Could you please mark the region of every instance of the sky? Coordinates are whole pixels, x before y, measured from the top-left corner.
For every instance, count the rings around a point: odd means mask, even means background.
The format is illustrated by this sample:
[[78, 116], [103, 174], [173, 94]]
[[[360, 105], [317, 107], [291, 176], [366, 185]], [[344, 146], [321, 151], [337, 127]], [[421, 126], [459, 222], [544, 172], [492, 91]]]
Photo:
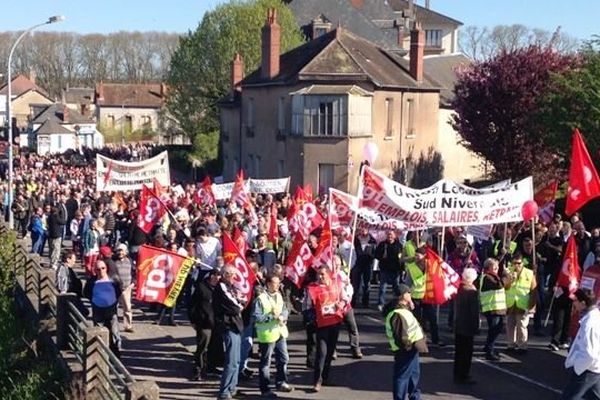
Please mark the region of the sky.
[[[227, 0], [100, 0], [92, 1], [70, 0], [0, 0], [3, 10], [10, 10], [10, 18], [3, 18], [0, 24], [0, 31], [11, 30], [20, 30], [44, 21], [50, 16], [59, 14], [66, 16], [66, 20], [58, 24], [43, 27], [44, 30], [84, 33], [105, 33], [123, 30], [128, 31], [161, 31], [183, 33], [196, 28], [204, 13]], [[580, 39], [590, 39], [593, 34], [600, 34], [600, 27], [597, 22], [597, 17], [600, 13], [600, 0], [429, 0], [432, 9], [469, 25], [492, 27], [498, 25], [522, 24], [532, 28], [538, 28], [553, 31], [560, 25], [563, 32]], [[370, 2], [383, 0], [364, 0], [366, 5]], [[424, 4], [424, 0], [414, 0], [419, 4]]]

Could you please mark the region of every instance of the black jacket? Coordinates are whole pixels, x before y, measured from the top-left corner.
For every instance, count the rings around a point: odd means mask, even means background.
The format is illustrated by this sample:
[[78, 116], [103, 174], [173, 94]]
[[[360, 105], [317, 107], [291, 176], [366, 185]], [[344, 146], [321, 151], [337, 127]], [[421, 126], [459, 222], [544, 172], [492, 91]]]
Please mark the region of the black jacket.
[[374, 251], [377, 244], [375, 240], [370, 234], [367, 245], [363, 248], [361, 244], [359, 236], [356, 236], [354, 242], [354, 246], [356, 254], [356, 267], [363, 267], [370, 266], [373, 261], [374, 257]]
[[244, 307], [235, 298], [233, 293], [224, 282], [220, 282], [213, 292], [213, 306], [215, 322], [215, 326], [221, 330], [230, 330], [239, 333], [243, 331], [244, 326], [241, 313]]
[[203, 280], [197, 282], [189, 303], [188, 310], [188, 317], [191, 323], [195, 325], [197, 329], [213, 329], [215, 325], [213, 305], [213, 296], [215, 288], [210, 285], [207, 280]]
[[378, 244], [375, 250], [375, 258], [379, 260], [379, 267], [381, 271], [392, 272], [399, 272], [401, 269], [401, 265], [399, 256], [402, 250], [402, 246], [397, 238], [394, 242], [390, 243], [386, 240]]
[[455, 333], [464, 336], [475, 336], [479, 331], [479, 310], [480, 308], [478, 290], [473, 286], [471, 287], [461, 284], [454, 302], [455, 315], [454, 324]]
[[48, 237], [52, 239], [56, 239], [62, 237], [62, 232], [64, 225], [59, 222], [61, 222], [59, 214], [57, 211], [53, 211], [53, 212], [49, 214], [47, 222], [48, 226]]

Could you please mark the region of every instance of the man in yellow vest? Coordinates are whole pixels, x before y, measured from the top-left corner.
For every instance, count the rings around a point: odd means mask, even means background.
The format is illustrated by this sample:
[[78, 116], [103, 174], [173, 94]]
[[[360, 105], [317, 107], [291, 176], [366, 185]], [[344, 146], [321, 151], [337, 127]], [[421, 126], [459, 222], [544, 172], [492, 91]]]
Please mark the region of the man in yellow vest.
[[503, 329], [504, 317], [506, 314], [506, 296], [505, 289], [508, 285], [508, 277], [499, 275], [499, 261], [493, 258], [487, 258], [483, 266], [484, 270], [479, 283], [481, 309], [486, 318], [488, 329], [486, 341], [484, 348], [487, 360], [496, 361], [500, 360], [500, 355], [495, 349], [495, 342]]
[[414, 308], [410, 287], [400, 283], [398, 290], [398, 299], [384, 310], [386, 335], [390, 344], [391, 349], [394, 354], [393, 387], [393, 400], [403, 400], [407, 397], [411, 400], [416, 400], [420, 399], [419, 379], [420, 375], [419, 353], [428, 353], [426, 339], [421, 327], [412, 312]]
[[536, 298], [535, 293], [537, 284], [534, 272], [530, 269], [524, 267], [523, 258], [522, 254], [516, 252], [513, 257], [509, 267], [509, 285], [506, 291], [506, 296], [507, 316], [506, 320], [508, 345], [507, 352], [515, 352], [518, 354], [525, 354], [527, 350], [529, 315], [536, 303]]
[[287, 321], [288, 317], [288, 310], [280, 291], [280, 277], [276, 275], [269, 275], [266, 280], [266, 290], [257, 297], [254, 310], [255, 326], [260, 353], [259, 374], [259, 385], [263, 398], [273, 398], [278, 397], [270, 390], [270, 370], [271, 356], [275, 350], [276, 368], [276, 387], [279, 392], [290, 392], [294, 390], [288, 383], [287, 368], [289, 358], [286, 339], [288, 335]]

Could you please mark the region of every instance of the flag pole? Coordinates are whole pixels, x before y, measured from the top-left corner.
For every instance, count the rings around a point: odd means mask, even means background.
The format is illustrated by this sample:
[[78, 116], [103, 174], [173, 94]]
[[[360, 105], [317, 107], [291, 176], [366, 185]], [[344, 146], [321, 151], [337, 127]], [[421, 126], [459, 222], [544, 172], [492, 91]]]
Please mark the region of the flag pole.
[[[555, 294], [553, 289], [553, 293], [550, 305], [549, 306], [548, 312], [544, 322], [543, 327], [546, 328], [548, 324], [551, 313], [555, 299]], [[554, 290], [556, 287], [555, 285]]]
[[351, 236], [351, 243], [350, 252], [348, 260], [348, 267], [350, 271], [352, 268], [352, 261], [354, 249], [354, 243], [357, 225], [358, 217], [359, 210], [361, 205], [360, 202], [360, 198], [362, 190], [363, 182], [364, 170], [366, 166], [362, 166], [359, 172], [359, 179], [357, 191], [357, 196], [358, 200], [357, 209], [355, 213], [352, 225]]

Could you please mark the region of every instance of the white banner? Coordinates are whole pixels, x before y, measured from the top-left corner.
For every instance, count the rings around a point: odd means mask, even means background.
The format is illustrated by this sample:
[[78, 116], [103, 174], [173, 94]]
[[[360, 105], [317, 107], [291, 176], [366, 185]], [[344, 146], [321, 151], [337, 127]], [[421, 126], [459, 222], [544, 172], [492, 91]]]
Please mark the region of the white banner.
[[[472, 225], [468, 226], [465, 233], [474, 237], [481, 240], [486, 240], [490, 237], [492, 233], [493, 225], [491, 224], [487, 224], [485, 225]], [[506, 187], [510, 185], [511, 181], [510, 178], [485, 187], [485, 189], [498, 189]]]
[[136, 162], [128, 162], [113, 160], [97, 153], [96, 162], [96, 191], [117, 191], [140, 190], [144, 184], [152, 187], [153, 180], [155, 177], [162, 186], [170, 186], [170, 174], [168, 156], [168, 152], [166, 151], [150, 159]]
[[361, 206], [372, 209], [377, 213], [389, 218], [407, 222], [429, 226], [460, 226], [492, 224], [518, 221], [522, 221], [521, 209], [524, 203], [533, 199], [533, 191], [532, 178], [530, 177], [504, 187], [487, 189], [476, 189], [448, 180], [442, 180], [425, 189], [413, 189], [398, 183], [370, 168], [366, 167], [364, 172], [362, 190], [360, 196]]
[[[244, 182], [244, 186], [247, 192], [251, 193], [266, 194], [284, 193], [288, 191], [289, 187], [290, 177], [285, 178], [275, 179], [249, 179]], [[230, 182], [231, 183], [217, 184], [212, 184], [212, 189], [216, 200], [224, 200], [230, 198], [234, 183]]]

